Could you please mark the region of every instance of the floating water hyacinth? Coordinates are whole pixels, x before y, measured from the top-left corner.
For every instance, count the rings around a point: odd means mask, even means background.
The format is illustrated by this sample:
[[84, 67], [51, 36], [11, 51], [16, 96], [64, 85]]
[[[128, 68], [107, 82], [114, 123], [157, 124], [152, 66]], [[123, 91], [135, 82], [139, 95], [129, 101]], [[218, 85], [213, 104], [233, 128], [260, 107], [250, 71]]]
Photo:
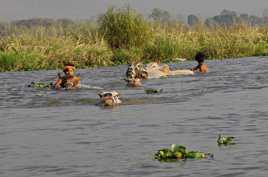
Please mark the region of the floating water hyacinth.
[[174, 144], [172, 144], [170, 149], [166, 149], [168, 148], [158, 150], [156, 154], [155, 155], [155, 159], [159, 160], [160, 161], [167, 161], [165, 162], [171, 161], [175, 161], [180, 159], [184, 159], [186, 155], [186, 150], [185, 146]]
[[217, 141], [218, 145], [231, 145], [235, 144], [233, 140], [234, 140], [235, 137], [228, 136], [224, 136], [220, 134], [219, 133]]
[[205, 153], [200, 151], [187, 151], [186, 147], [181, 145], [176, 144], [172, 144], [169, 150], [168, 148], [158, 150], [155, 154], [155, 159], [165, 162], [171, 162], [179, 160], [192, 159], [209, 159], [213, 158], [213, 154], [209, 153]]
[[213, 158], [213, 154], [209, 153], [205, 153], [200, 151], [189, 151], [188, 153], [187, 151], [186, 158], [189, 159], [209, 159]]
[[39, 89], [52, 88], [53, 84], [52, 83], [48, 83], [36, 82], [30, 82], [32, 83], [27, 86], [29, 87], [33, 87], [31, 88]]
[[[160, 161], [173, 161], [177, 160], [176, 154], [169, 149], [160, 149], [155, 155], [155, 159], [156, 159]], [[180, 156], [181, 154], [179, 153], [178, 155]]]
[[161, 89], [147, 88], [149, 89], [145, 89], [145, 93], [148, 94], [153, 94], [162, 93], [163, 91], [162, 87]]
[[186, 147], [182, 145], [174, 144], [172, 144], [170, 149], [171, 149], [172, 152], [181, 152], [182, 154], [186, 154]]

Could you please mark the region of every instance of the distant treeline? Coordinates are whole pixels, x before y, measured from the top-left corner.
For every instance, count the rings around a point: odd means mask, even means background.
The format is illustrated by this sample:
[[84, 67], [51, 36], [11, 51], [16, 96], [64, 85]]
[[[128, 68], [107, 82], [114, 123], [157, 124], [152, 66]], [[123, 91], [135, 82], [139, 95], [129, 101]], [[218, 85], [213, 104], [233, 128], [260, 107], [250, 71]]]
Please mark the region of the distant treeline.
[[[188, 15], [186, 20], [182, 15], [177, 15], [176, 17], [172, 16], [168, 11], [157, 8], [154, 8], [149, 15], [144, 17], [145, 19], [160, 23], [167, 24], [178, 23], [178, 22], [192, 26], [202, 24], [209, 26], [207, 27], [224, 26], [229, 26], [237, 24], [245, 24], [253, 26], [259, 25], [262, 26], [268, 26], [268, 9], [263, 11], [263, 16], [261, 17], [244, 13], [239, 14], [235, 11], [227, 10], [226, 9], [222, 10], [220, 14], [203, 20], [200, 16], [192, 14]], [[5, 30], [5, 26], [8, 25], [19, 27], [28, 27], [28, 28], [36, 26], [41, 26], [48, 27], [54, 25], [59, 25], [63, 27], [66, 27], [70, 25], [74, 25], [77, 21], [69, 19], [61, 19], [39, 18], [33, 18], [31, 19], [27, 19], [11, 21], [10, 23], [0, 23], [0, 30], [2, 35]], [[94, 19], [89, 20], [82, 20], [85, 21], [94, 21]]]
[[[240, 24], [242, 23], [253, 26], [259, 25], [260, 26], [267, 26], [268, 24], [268, 11], [264, 11], [263, 13], [263, 17], [259, 17], [254, 15], [250, 15], [245, 13], [243, 13], [239, 15], [234, 11], [227, 10], [223, 10], [219, 15], [209, 18], [204, 21], [205, 24], [209, 26], [213, 26], [217, 25], [224, 26], [228, 26], [236, 24]], [[190, 17], [189, 15], [188, 19], [188, 23], [189, 25], [194, 24]], [[195, 16], [198, 22], [200, 22], [199, 18]]]
[[[183, 58], [192, 59], [198, 51], [203, 51], [209, 59], [213, 59], [234, 58], [238, 57], [268, 55], [268, 35], [267, 16], [255, 18], [255, 20], [250, 16], [242, 15], [238, 16], [235, 12], [225, 10], [219, 15], [203, 21], [195, 15], [188, 15], [188, 24], [174, 18], [166, 11], [159, 9], [153, 9], [150, 15], [146, 17], [138, 13], [129, 7], [124, 8], [110, 8], [103, 14], [94, 20], [87, 20], [75, 21], [68, 19], [53, 19], [39, 18], [13, 21], [8, 23], [1, 23], [0, 28], [0, 71], [36, 70], [39, 69], [52, 69], [61, 68], [67, 62], [74, 63], [78, 68], [82, 68], [98, 66], [107, 66], [130, 63], [139, 61], [146, 62], [150, 61], [171, 62], [175, 62], [177, 58]], [[249, 20], [242, 21], [242, 17]]]

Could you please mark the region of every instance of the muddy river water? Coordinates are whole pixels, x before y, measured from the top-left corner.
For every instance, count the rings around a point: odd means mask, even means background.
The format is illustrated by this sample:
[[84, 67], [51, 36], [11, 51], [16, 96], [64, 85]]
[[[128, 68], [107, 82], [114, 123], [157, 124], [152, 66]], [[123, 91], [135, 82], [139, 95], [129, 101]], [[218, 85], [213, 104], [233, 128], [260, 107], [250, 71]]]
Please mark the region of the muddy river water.
[[[0, 72], [0, 177], [131, 177], [178, 177], [182, 176], [193, 177], [268, 177], [268, 57], [253, 58], [207, 61], [210, 71], [206, 75], [179, 76], [162, 79], [154, 79], [143, 82], [145, 88], [162, 88], [163, 92], [159, 94], [149, 95], [145, 93], [143, 88], [127, 88], [124, 81], [125, 66], [78, 70], [83, 84], [102, 87], [106, 90], [117, 90], [121, 95], [124, 104], [112, 109], [103, 108], [96, 105], [99, 90], [89, 89], [81, 89], [73, 91], [38, 90], [25, 86], [32, 81], [48, 82], [54, 79], [58, 71]], [[175, 163], [161, 163], [153, 159], [154, 153], [159, 149], [168, 147], [173, 143], [185, 145], [191, 149], [214, 153], [214, 159], [179, 161]], [[235, 136], [236, 145], [218, 148], [216, 140], [219, 133]], [[188, 61], [178, 64], [171, 64], [171, 68], [188, 68], [194, 66], [195, 62]]]

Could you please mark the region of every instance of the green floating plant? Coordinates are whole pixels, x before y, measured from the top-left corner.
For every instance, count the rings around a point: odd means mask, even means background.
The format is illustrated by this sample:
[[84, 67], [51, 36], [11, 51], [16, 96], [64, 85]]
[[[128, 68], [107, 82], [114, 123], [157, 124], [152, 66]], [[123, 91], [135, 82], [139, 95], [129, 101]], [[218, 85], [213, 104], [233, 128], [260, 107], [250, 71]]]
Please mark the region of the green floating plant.
[[202, 159], [207, 158], [210, 154], [211, 153], [206, 153], [199, 151], [190, 151], [186, 154], [186, 158], [191, 159]]
[[36, 82], [30, 82], [32, 83], [27, 86], [29, 87], [33, 87], [31, 88], [39, 89], [52, 88], [53, 84], [52, 83], [48, 83]]
[[218, 145], [231, 145], [235, 144], [233, 140], [234, 140], [235, 137], [228, 136], [224, 136], [220, 134], [219, 133], [217, 141]]
[[176, 144], [172, 144], [170, 148], [168, 150], [167, 148], [158, 150], [155, 154], [155, 159], [156, 159], [163, 162], [173, 162], [178, 160], [193, 159], [204, 159], [213, 158], [213, 154], [209, 153], [205, 153], [200, 151], [187, 151], [186, 147], [181, 145]]
[[153, 94], [162, 93], [163, 91], [162, 87], [161, 89], [147, 88], [149, 89], [145, 89], [145, 93], [148, 94]]

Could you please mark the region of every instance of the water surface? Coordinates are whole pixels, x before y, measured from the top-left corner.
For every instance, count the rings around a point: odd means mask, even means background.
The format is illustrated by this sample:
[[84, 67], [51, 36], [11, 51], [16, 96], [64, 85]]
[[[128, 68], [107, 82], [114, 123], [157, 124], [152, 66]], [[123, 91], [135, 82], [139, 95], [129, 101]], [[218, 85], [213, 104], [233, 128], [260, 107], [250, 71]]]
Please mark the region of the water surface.
[[[154, 79], [144, 82], [144, 88], [163, 88], [163, 93], [154, 95], [145, 95], [143, 88], [130, 88], [126, 87], [123, 79], [126, 66], [100, 68], [96, 69], [78, 70], [82, 79], [83, 84], [102, 87], [108, 90], [116, 90], [121, 93], [124, 104], [112, 109], [104, 109], [96, 105], [98, 90], [81, 89], [73, 91], [36, 90], [25, 86], [32, 81], [39, 81], [48, 82], [54, 79], [58, 71], [10, 72], [0, 73], [0, 116], [1, 120], [0, 129], [0, 177], [60, 177], [130, 177], [173, 177], [177, 176], [204, 177], [212, 176], [217, 177], [266, 177], [268, 173], [268, 80], [268, 58], [244, 58], [235, 60], [213, 61], [207, 61], [210, 69], [209, 73], [204, 75], [180, 76], [163, 79]], [[167, 147], [174, 143], [183, 144], [193, 150], [198, 150], [214, 153], [214, 160], [190, 160], [173, 163], [163, 163], [153, 160], [154, 153], [159, 149]], [[224, 147], [217, 147], [216, 138], [219, 133], [235, 136], [237, 144], [232, 146]], [[188, 68], [196, 64], [192, 62], [185, 62], [180, 64], [172, 64], [171, 68]]]

